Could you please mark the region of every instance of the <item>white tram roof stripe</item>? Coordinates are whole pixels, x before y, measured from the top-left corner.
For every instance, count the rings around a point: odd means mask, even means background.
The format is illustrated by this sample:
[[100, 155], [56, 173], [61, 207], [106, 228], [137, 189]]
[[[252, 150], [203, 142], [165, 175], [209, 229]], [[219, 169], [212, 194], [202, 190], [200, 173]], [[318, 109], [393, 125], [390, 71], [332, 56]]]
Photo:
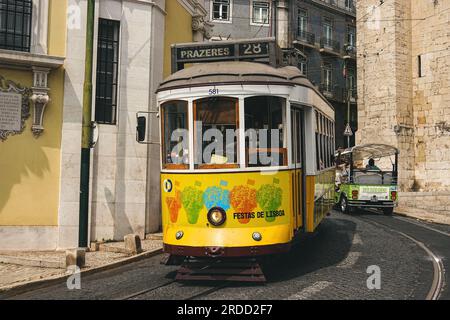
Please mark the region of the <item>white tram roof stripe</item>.
[[275, 68], [261, 63], [236, 61], [231, 62], [209, 63], [198, 64], [179, 71], [170, 76], [162, 82], [157, 91], [159, 101], [177, 98], [181, 99], [184, 92], [184, 98], [193, 98], [191, 97], [201, 98], [197, 94], [208, 95], [207, 91], [212, 87], [221, 87], [220, 95], [231, 94], [241, 96], [245, 94], [251, 95], [264, 93], [274, 95], [287, 95], [292, 103], [306, 104], [316, 107], [334, 120], [334, 108], [320, 92], [306, 77], [302, 75], [299, 69], [291, 66], [279, 68]]

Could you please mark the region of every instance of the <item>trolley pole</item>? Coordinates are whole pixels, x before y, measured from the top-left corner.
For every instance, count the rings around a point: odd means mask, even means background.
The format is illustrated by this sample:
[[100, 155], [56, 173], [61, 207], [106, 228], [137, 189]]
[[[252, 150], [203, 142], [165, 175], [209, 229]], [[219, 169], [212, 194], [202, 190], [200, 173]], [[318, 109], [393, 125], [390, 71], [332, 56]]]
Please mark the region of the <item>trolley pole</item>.
[[79, 238], [78, 245], [80, 248], [84, 248], [88, 247], [88, 235], [89, 203], [90, 162], [91, 134], [92, 100], [92, 77], [93, 53], [94, 31], [95, 9], [95, 0], [88, 0], [87, 7], [86, 38], [85, 65], [85, 73], [83, 93], [82, 129], [81, 156], [80, 181], [80, 193], [79, 216]]

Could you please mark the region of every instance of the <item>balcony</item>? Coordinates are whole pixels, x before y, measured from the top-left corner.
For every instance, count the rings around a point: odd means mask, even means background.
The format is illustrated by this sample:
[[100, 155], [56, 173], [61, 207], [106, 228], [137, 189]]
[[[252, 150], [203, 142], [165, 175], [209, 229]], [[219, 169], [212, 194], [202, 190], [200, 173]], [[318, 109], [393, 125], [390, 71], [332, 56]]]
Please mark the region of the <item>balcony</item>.
[[356, 52], [357, 54], [356, 46], [351, 44], [344, 44], [344, 46], [342, 48], [342, 52], [344, 55], [344, 59], [351, 59], [355, 60], [356, 58]]
[[322, 37], [320, 40], [320, 52], [323, 53], [332, 54], [340, 56], [342, 52], [341, 50], [341, 46], [339, 41], [333, 40], [327, 37]]
[[356, 0], [351, 1], [339, 0], [312, 0], [312, 2], [318, 3], [329, 8], [338, 10], [338, 11], [347, 13], [355, 16], [356, 14], [356, 8], [354, 4]]
[[296, 39], [298, 40], [294, 43], [296, 43], [313, 47], [315, 46], [315, 34], [301, 30], [298, 30]]
[[356, 103], [357, 99], [357, 89], [358, 88], [354, 87], [350, 90], [350, 95], [346, 88], [342, 88], [342, 95], [343, 101], [347, 102], [350, 101], [350, 103]]
[[328, 83], [322, 83], [319, 87], [320, 92], [329, 100], [337, 101], [342, 102], [344, 101], [343, 90], [338, 86], [331, 83], [327, 84]]

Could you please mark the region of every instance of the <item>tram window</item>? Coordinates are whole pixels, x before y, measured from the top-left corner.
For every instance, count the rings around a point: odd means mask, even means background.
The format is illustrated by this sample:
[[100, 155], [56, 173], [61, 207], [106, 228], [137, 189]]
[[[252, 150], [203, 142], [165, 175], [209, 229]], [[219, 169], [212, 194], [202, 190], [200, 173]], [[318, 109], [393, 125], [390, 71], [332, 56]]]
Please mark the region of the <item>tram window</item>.
[[321, 141], [322, 155], [323, 167], [326, 168], [327, 166], [327, 158], [326, 143], [326, 139], [325, 122], [326, 120], [324, 116], [322, 114], [321, 117]]
[[161, 127], [163, 128], [162, 147], [163, 155], [162, 159], [163, 163], [163, 168], [170, 169], [188, 169], [189, 162], [188, 155], [189, 142], [188, 141], [188, 103], [185, 101], [172, 101], [163, 104], [161, 107], [162, 121]]
[[316, 113], [316, 131], [315, 135], [316, 141], [316, 169], [318, 170], [322, 170], [321, 168], [321, 164], [320, 145], [320, 137], [319, 132], [320, 128], [319, 119], [319, 114], [316, 110], [315, 115]]
[[256, 96], [245, 99], [245, 135], [246, 167], [282, 166], [287, 165], [287, 148], [284, 147], [284, 130], [283, 119], [285, 118], [284, 103], [282, 98], [270, 96]]
[[334, 156], [333, 158], [334, 150], [334, 125], [333, 121], [329, 119], [317, 111], [316, 112], [316, 158], [317, 164], [316, 168], [319, 171], [332, 167], [334, 164]]
[[196, 168], [205, 169], [228, 168], [238, 168], [237, 145], [238, 113], [238, 99], [233, 98], [215, 97], [211, 98], [201, 99], [194, 102], [194, 117], [195, 166]]

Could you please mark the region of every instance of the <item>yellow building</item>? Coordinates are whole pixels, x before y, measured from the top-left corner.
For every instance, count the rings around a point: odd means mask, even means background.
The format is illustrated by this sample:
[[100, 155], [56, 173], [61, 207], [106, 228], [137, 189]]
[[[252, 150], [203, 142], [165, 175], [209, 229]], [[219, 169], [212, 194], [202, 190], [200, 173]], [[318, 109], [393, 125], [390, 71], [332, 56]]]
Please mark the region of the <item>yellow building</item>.
[[0, 249], [18, 249], [55, 248], [57, 236], [60, 175], [61, 124], [64, 79], [65, 33], [67, 4], [65, 0], [22, 0], [20, 1], [8, 1], [9, 6], [3, 3], [0, 7], [0, 19], [7, 22], [0, 27], [0, 228]]
[[[86, 32], [87, 0], [7, 0], [0, 3], [0, 21], [7, 21], [0, 29], [0, 250], [50, 250], [72, 248], [78, 246], [81, 130]], [[159, 148], [155, 145], [140, 145], [135, 142], [136, 112], [153, 110], [155, 98], [154, 93], [161, 80], [170, 74], [170, 47], [172, 43], [201, 41], [208, 37], [209, 23], [205, 21], [206, 11], [201, 2], [194, 0], [95, 0], [95, 13], [92, 120], [98, 122], [98, 143], [91, 153], [91, 177], [89, 215], [89, 241], [106, 240], [121, 240], [125, 234], [134, 233], [142, 236], [159, 230], [161, 221], [159, 192], [155, 192], [159, 187]], [[113, 81], [105, 83], [107, 71], [101, 68], [108, 63], [116, 70]], [[101, 95], [102, 87], [110, 85], [111, 98]]]
[[164, 50], [164, 78], [168, 77], [171, 73], [171, 45], [178, 43], [201, 42], [211, 38], [211, 33], [212, 25], [206, 18], [208, 13], [204, 6], [204, 1], [194, 0], [182, 0], [172, 1], [166, 1], [166, 12]]

